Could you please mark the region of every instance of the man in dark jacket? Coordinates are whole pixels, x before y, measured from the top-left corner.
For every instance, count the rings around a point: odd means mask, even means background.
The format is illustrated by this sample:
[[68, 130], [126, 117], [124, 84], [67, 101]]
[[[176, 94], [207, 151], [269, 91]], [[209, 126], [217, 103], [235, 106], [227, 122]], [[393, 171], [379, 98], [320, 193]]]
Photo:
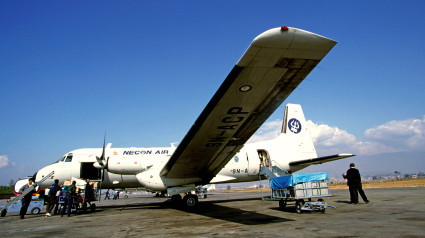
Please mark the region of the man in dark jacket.
[[73, 199], [73, 195], [74, 197], [76, 194], [76, 181], [73, 181], [72, 184], [67, 187], [65, 201], [64, 206], [61, 212], [61, 216], [63, 216], [65, 211], [66, 208], [67, 210], [67, 215], [69, 218], [71, 211]]
[[31, 202], [32, 198], [32, 195], [34, 191], [33, 180], [31, 177], [28, 181], [28, 183], [21, 187], [19, 191], [19, 193], [23, 194], [25, 190], [30, 188], [32, 191], [27, 193], [22, 199], [21, 202], [22, 202], [22, 206], [20, 210], [20, 218], [23, 219]]
[[347, 185], [349, 186], [350, 198], [350, 203], [357, 204], [358, 202], [358, 194], [359, 192], [361, 196], [365, 203], [369, 203], [369, 201], [366, 196], [362, 188], [361, 177], [359, 171], [355, 168], [355, 164], [351, 162], [350, 167], [350, 169], [348, 169], [346, 175], [343, 174], [343, 178], [347, 179]]
[[57, 202], [57, 192], [59, 191], [60, 187], [58, 183], [59, 183], [59, 179], [55, 179], [54, 183], [52, 184], [48, 193], [47, 201], [48, 201], [46, 209], [46, 217], [49, 216], [51, 216], [51, 212]]

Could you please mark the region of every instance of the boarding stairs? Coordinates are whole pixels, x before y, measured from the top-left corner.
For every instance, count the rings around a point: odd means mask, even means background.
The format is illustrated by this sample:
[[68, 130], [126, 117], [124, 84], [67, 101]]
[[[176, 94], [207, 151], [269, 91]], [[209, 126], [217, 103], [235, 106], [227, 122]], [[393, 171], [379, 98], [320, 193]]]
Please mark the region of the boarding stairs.
[[272, 161], [272, 162], [269, 167], [265, 166], [261, 166], [260, 173], [259, 172], [260, 178], [261, 181], [261, 176], [264, 176], [270, 179], [274, 177], [284, 176], [290, 173], [282, 168], [276, 161]]
[[0, 211], [2, 217], [4, 213], [5, 214], [4, 210], [5, 210], [11, 205], [16, 203], [20, 200], [26, 195], [31, 192], [33, 192], [34, 188], [38, 186], [38, 184], [42, 183], [43, 182], [49, 178], [54, 174], [54, 171], [52, 171], [52, 172], [45, 176], [39, 181], [38, 182], [34, 182], [31, 186], [24, 190], [25, 191], [21, 194], [20, 194], [10, 201], [5, 204]]
[[277, 177], [283, 176], [289, 174], [289, 172], [283, 169], [283, 167], [279, 165], [276, 161], [272, 161], [270, 164], [270, 166], [261, 166], [260, 169], [259, 178], [261, 191], [261, 195], [263, 199], [264, 199], [262, 191], [263, 185], [261, 184], [262, 180], [262, 178], [266, 177], [270, 186], [271, 180], [272, 178]]

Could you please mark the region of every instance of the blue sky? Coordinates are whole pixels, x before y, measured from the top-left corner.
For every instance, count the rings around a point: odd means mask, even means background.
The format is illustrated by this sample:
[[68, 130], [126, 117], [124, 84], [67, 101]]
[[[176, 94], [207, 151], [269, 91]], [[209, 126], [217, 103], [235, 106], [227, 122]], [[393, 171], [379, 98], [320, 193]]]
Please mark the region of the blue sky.
[[330, 38], [339, 42], [321, 63], [270, 118], [269, 123], [281, 120], [285, 103], [300, 103], [315, 132], [314, 139], [320, 155], [343, 149], [353, 153], [382, 153], [390, 149], [396, 151], [423, 150], [425, 146], [425, 17], [423, 13], [425, 2], [421, 1], [264, 1], [161, 1], [141, 1], [1, 1], [0, 8], [0, 184], [7, 184], [10, 180], [32, 174], [42, 167], [57, 160], [64, 154], [72, 149], [102, 146], [104, 133], [113, 147], [144, 146], [165, 146], [180, 141], [255, 36], [271, 28], [285, 25], [304, 29]]

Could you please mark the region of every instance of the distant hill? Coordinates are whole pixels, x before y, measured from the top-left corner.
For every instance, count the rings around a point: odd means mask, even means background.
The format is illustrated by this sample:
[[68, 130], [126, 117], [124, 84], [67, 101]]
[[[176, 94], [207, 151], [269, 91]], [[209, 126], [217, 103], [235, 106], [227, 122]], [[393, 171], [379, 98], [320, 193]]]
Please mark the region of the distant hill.
[[367, 156], [357, 156], [346, 159], [309, 167], [301, 171], [306, 173], [311, 172], [327, 172], [330, 177], [341, 177], [341, 174], [346, 172], [351, 162], [355, 163], [357, 168], [360, 170], [362, 176], [387, 175], [394, 175], [394, 171], [400, 171], [401, 175], [408, 174], [416, 174], [420, 172], [425, 173], [425, 151], [418, 151], [414, 152], [406, 152], [386, 153]]

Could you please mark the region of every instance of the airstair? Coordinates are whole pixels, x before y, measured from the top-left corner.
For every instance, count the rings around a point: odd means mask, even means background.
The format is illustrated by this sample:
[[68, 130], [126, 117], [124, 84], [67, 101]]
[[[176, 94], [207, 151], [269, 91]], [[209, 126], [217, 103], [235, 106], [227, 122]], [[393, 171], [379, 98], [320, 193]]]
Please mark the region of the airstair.
[[270, 164], [270, 166], [261, 166], [260, 169], [259, 177], [261, 194], [262, 199], [264, 200], [262, 189], [263, 187], [262, 182], [262, 178], [266, 177], [268, 181], [269, 185], [272, 178], [283, 176], [288, 174], [290, 173], [282, 168], [276, 161], [272, 161]]
[[259, 172], [260, 180], [261, 182], [261, 176], [265, 176], [266, 178], [270, 180], [272, 178], [282, 176], [289, 174], [290, 173], [282, 168], [276, 161], [272, 161], [271, 165], [269, 167], [265, 166], [261, 166], [260, 173]]
[[20, 200], [26, 195], [31, 192], [33, 192], [33, 189], [38, 186], [38, 184], [43, 182], [49, 178], [54, 174], [54, 171], [53, 171], [47, 175], [37, 182], [34, 182], [31, 186], [24, 190], [25, 191], [21, 194], [20, 194], [10, 201], [5, 204], [1, 209], [1, 217], [3, 217], [5, 216], [7, 211], [7, 207], [18, 202]]

